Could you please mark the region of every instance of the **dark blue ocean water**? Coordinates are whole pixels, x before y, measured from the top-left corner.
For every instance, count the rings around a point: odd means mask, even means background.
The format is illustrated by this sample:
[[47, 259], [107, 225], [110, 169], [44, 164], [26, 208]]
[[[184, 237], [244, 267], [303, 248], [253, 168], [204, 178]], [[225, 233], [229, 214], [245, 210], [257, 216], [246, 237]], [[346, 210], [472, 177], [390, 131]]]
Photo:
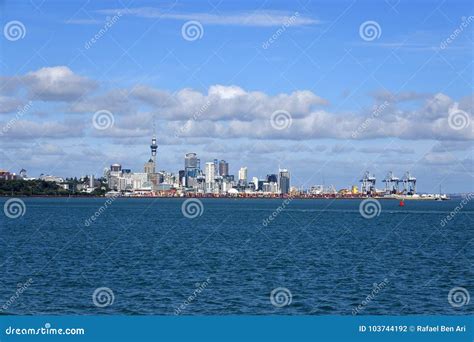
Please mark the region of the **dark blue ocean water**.
[[[26, 210], [23, 216], [13, 219], [0, 212], [0, 308], [7, 303], [4, 313], [23, 314], [175, 314], [176, 310], [181, 314], [336, 314], [349, 315], [361, 304], [360, 314], [474, 314], [473, 300], [460, 307], [454, 307], [447, 301], [450, 289], [461, 287], [474, 297], [474, 201], [468, 203], [444, 226], [440, 223], [460, 202], [460, 198], [442, 202], [407, 201], [405, 207], [398, 207], [398, 201], [382, 200], [380, 215], [370, 219], [363, 218], [359, 211], [360, 200], [293, 200], [282, 208], [283, 200], [203, 199], [203, 214], [195, 218], [185, 218], [181, 209], [184, 199], [117, 199], [103, 211], [105, 199], [23, 198]], [[113, 292], [114, 304], [104, 307], [94, 306], [93, 293], [99, 287], [107, 287]], [[291, 304], [281, 307], [272, 305], [270, 298], [272, 290], [282, 287], [291, 293]], [[30, 278], [32, 283], [16, 298], [18, 283], [25, 284]], [[89, 225], [84, 224], [95, 213], [99, 213], [96, 220]], [[275, 212], [274, 219], [263, 225], [263, 221]], [[377, 293], [373, 296], [375, 284], [379, 284]], [[1, 209], [7, 199], [0, 199]]]

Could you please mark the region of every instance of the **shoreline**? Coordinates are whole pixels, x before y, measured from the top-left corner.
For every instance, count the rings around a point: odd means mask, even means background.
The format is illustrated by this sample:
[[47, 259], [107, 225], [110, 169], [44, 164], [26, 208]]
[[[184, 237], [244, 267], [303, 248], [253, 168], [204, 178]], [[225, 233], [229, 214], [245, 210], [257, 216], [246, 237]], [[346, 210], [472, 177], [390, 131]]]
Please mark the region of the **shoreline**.
[[[290, 196], [205, 196], [207, 195], [201, 196], [110, 196], [102, 195], [104, 196], [88, 195], [10, 195], [6, 196], [1, 194], [0, 198], [63, 198], [67, 199], [74, 198], [109, 199], [107, 198], [124, 199], [204, 199], [213, 199], [217, 200], [226, 199], [243, 200], [247, 199], [254, 200], [289, 200], [287, 201], [296, 200], [364, 200], [369, 199], [380, 200], [411, 201], [436, 201], [438, 198], [430, 197], [400, 197], [372, 196]], [[445, 201], [454, 198], [462, 198], [462, 194], [457, 195], [452, 195], [442, 201]]]

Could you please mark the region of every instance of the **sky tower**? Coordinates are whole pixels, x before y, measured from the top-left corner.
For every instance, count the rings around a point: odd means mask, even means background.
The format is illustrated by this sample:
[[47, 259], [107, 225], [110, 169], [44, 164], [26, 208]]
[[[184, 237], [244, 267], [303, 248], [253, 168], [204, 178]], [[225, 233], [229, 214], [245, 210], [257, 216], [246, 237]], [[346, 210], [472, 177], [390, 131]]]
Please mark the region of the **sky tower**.
[[155, 121], [155, 117], [153, 117], [153, 131], [152, 142], [150, 146], [151, 152], [151, 157], [154, 163], [156, 163], [156, 154], [158, 146], [156, 142], [156, 130]]
[[148, 181], [153, 182], [151, 183], [156, 184], [156, 154], [158, 146], [156, 142], [155, 123], [154, 118], [153, 121], [153, 134], [151, 143], [150, 147], [151, 153], [151, 158], [145, 163], [144, 168], [144, 172], [148, 174]]
[[156, 142], [156, 138], [155, 133], [152, 138], [152, 142], [150, 146], [151, 152], [151, 157], [154, 163], [156, 163], [156, 154], [158, 146]]

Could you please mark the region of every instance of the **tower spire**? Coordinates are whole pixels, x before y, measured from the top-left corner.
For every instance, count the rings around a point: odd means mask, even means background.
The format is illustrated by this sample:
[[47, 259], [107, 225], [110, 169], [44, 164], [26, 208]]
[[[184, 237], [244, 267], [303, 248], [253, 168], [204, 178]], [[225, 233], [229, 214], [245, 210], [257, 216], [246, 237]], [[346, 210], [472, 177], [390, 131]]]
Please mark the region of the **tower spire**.
[[150, 146], [151, 152], [151, 157], [154, 163], [156, 162], [156, 154], [158, 146], [156, 142], [156, 128], [155, 119], [155, 115], [153, 115], [153, 121], [152, 126], [153, 132], [152, 141]]

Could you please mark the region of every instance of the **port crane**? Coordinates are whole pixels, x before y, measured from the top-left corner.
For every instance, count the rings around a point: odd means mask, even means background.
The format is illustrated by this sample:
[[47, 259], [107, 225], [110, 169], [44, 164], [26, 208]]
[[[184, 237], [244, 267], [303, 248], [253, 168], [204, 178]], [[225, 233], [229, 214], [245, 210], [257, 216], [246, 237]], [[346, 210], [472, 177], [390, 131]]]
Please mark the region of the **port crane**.
[[392, 171], [389, 171], [385, 179], [381, 181], [385, 183], [385, 190], [386, 194], [398, 194], [399, 192], [399, 188], [400, 178], [395, 176]]
[[403, 183], [403, 194], [410, 195], [414, 195], [416, 192], [416, 178], [412, 176], [411, 175], [409, 171], [407, 171], [404, 176], [399, 182]]
[[371, 194], [375, 193], [376, 190], [375, 185], [376, 180], [375, 175], [371, 175], [368, 170], [366, 171], [362, 179], [360, 180], [361, 184], [361, 193], [364, 194]]

